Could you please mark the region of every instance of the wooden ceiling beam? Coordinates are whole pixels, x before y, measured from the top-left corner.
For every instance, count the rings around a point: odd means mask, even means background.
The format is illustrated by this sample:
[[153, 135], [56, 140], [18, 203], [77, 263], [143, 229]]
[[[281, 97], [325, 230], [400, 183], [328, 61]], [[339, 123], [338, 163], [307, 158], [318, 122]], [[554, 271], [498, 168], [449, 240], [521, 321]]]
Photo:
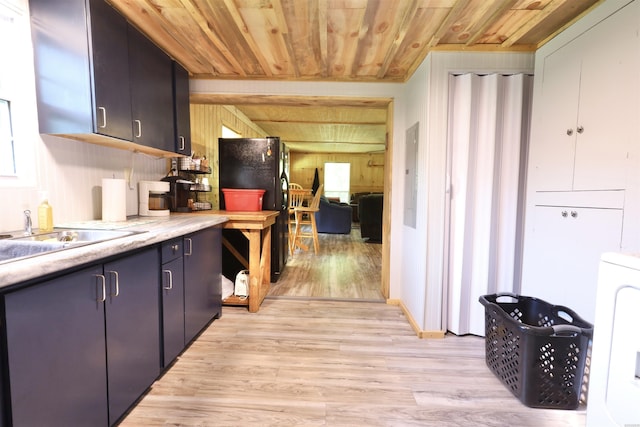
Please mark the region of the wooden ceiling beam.
[[325, 120], [283, 120], [263, 119], [265, 120], [257, 119], [252, 119], [252, 122], [258, 124], [280, 123], [284, 123], [294, 125], [343, 125], [366, 126], [375, 126], [386, 125], [386, 121], [367, 122], [357, 121], [359, 122], [349, 121]]
[[261, 105], [304, 106], [348, 107], [385, 108], [393, 100], [389, 98], [346, 97], [299, 96], [275, 95], [239, 94], [194, 93], [193, 93], [190, 94], [190, 102], [194, 104], [240, 105], [244, 104], [249, 105]]
[[317, 145], [334, 144], [357, 145], [355, 146], [362, 145], [382, 145], [384, 148], [384, 142], [374, 141], [339, 141], [324, 139], [326, 140], [318, 141], [307, 140], [299, 141], [295, 141], [287, 139], [288, 140], [284, 140], [285, 144], [312, 144]]

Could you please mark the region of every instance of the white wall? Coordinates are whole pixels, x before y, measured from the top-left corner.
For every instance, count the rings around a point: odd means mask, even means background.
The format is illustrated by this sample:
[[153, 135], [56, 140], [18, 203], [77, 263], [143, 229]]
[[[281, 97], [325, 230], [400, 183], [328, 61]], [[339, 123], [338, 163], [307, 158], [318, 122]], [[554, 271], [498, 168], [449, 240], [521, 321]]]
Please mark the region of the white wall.
[[418, 227], [414, 232], [406, 226], [403, 231], [403, 245], [405, 252], [401, 269], [405, 275], [417, 278], [411, 280], [421, 282], [403, 292], [403, 300], [416, 320], [427, 331], [442, 330], [447, 328], [443, 321], [443, 281], [445, 257], [444, 251], [447, 231], [445, 227], [447, 126], [448, 120], [448, 80], [451, 73], [473, 72], [478, 73], [515, 73], [519, 72], [532, 73], [534, 66], [534, 55], [530, 53], [472, 53], [434, 52], [429, 56], [406, 85], [407, 100], [405, 121], [408, 126], [420, 120], [420, 160], [418, 216]]
[[[134, 173], [132, 184], [134, 189], [127, 192], [127, 215], [137, 215], [137, 181], [142, 180], [158, 180], [167, 173], [167, 161], [140, 154], [49, 136], [40, 136], [38, 130], [32, 44], [30, 39], [29, 16], [26, 0], [11, 0], [11, 8], [0, 5], [0, 13], [15, 20], [17, 34], [11, 42], [20, 45], [19, 56], [13, 56], [11, 61], [3, 62], [2, 67], [8, 67], [10, 72], [0, 75], [1, 84], [16, 89], [12, 100], [13, 129], [18, 165], [17, 176], [0, 176], [0, 198], [2, 205], [0, 212], [0, 232], [19, 230], [24, 226], [23, 211], [29, 208], [34, 214], [40, 202], [39, 193], [44, 190], [49, 193], [50, 203], [53, 207], [54, 225], [66, 222], [101, 219], [101, 178], [124, 178], [124, 169], [133, 167]], [[37, 227], [37, 215], [33, 214], [34, 227]]]

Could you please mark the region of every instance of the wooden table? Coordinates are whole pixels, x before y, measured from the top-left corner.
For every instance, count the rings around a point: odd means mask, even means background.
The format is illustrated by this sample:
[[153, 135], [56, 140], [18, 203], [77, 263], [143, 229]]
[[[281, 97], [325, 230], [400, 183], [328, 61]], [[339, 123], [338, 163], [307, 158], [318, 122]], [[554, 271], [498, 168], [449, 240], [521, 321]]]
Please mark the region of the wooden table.
[[270, 289], [271, 267], [271, 225], [274, 224], [279, 213], [278, 211], [254, 211], [250, 212], [222, 211], [208, 211], [206, 213], [223, 215], [229, 218], [222, 228], [241, 230], [242, 234], [249, 242], [249, 256], [248, 260], [231, 245], [227, 240], [223, 238], [223, 244], [249, 271], [249, 297], [243, 299], [233, 295], [223, 301], [224, 305], [239, 305], [248, 306], [249, 312], [257, 312], [262, 302]]

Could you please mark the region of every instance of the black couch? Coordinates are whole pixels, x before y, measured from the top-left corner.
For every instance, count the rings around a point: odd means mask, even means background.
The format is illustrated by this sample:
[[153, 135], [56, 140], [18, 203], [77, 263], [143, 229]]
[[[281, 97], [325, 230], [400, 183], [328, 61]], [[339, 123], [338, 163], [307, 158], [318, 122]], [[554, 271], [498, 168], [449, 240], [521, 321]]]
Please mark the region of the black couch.
[[359, 213], [361, 237], [364, 239], [368, 239], [369, 242], [382, 242], [382, 223], [383, 201], [383, 194], [370, 194], [368, 195], [364, 195], [359, 198]]
[[321, 196], [319, 204], [319, 211], [315, 213], [317, 229], [318, 233], [349, 234], [351, 230], [352, 209], [349, 205], [331, 202], [323, 196]]

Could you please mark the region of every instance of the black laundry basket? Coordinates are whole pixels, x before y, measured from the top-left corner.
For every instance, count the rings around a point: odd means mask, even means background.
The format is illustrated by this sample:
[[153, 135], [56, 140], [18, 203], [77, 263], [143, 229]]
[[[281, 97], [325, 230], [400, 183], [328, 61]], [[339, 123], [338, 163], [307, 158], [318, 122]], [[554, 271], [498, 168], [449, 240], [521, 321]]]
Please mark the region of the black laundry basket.
[[488, 367], [521, 402], [529, 407], [559, 409], [575, 409], [579, 406], [588, 350], [593, 331], [593, 325], [580, 318], [575, 312], [564, 306], [553, 305], [536, 298], [505, 293], [480, 296], [479, 301], [485, 308], [485, 332], [486, 362]]

